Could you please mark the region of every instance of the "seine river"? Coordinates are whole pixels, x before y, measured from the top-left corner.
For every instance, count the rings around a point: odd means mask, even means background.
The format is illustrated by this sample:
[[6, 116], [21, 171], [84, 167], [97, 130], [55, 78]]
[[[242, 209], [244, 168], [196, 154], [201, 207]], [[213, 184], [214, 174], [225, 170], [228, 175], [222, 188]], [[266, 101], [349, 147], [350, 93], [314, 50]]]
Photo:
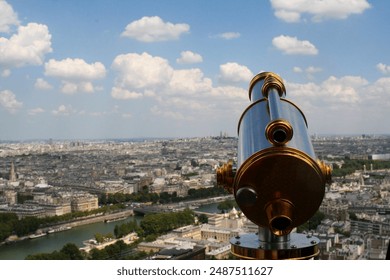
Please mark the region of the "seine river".
[[[66, 231], [54, 233], [35, 239], [28, 239], [11, 244], [0, 246], [0, 260], [22, 260], [30, 254], [45, 253], [50, 253], [56, 250], [60, 250], [66, 243], [74, 243], [79, 247], [83, 247], [83, 241], [94, 238], [95, 233], [105, 234], [114, 232], [115, 225], [135, 220], [140, 221], [143, 217], [133, 216], [125, 220], [109, 223], [100, 222], [76, 227]], [[210, 213], [218, 213], [217, 207], [218, 203], [213, 204], [210, 204], [201, 206], [197, 210]]]

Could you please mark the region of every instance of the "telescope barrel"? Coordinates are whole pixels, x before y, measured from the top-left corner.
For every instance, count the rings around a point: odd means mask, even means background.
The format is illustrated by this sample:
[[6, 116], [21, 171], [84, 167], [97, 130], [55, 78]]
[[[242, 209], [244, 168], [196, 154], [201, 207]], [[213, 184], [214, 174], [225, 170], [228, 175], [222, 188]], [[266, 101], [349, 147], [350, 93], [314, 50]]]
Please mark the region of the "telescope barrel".
[[235, 195], [236, 202], [247, 218], [260, 227], [269, 229], [272, 234], [279, 237], [288, 235], [294, 227], [301, 225], [314, 215], [321, 203], [325, 192], [325, 185], [330, 179], [330, 168], [317, 159], [307, 129], [307, 124], [305, 116], [297, 106], [285, 98], [286, 92], [283, 80], [277, 75], [271, 72], [264, 72], [255, 76], [250, 83], [249, 92], [250, 104], [243, 113], [238, 124], [238, 144], [236, 169], [231, 161], [217, 171], [217, 181]]

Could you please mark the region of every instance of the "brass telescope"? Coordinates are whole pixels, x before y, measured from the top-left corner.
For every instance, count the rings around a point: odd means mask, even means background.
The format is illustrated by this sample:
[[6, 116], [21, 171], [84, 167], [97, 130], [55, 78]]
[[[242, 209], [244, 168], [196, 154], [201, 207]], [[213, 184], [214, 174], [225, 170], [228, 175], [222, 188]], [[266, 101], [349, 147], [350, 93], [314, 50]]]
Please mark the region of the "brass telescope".
[[318, 243], [319, 239], [310, 235], [290, 232], [296, 227], [304, 223], [314, 215], [322, 202], [325, 190], [325, 186], [331, 179], [331, 169], [316, 157], [307, 129], [307, 124], [305, 116], [297, 106], [285, 98], [286, 90], [283, 81], [277, 74], [270, 72], [262, 72], [255, 76], [250, 83], [249, 90], [249, 98], [251, 103], [242, 114], [238, 124], [238, 141], [237, 162], [230, 161], [217, 169], [217, 182], [235, 196], [235, 200], [246, 217], [260, 227], [257, 234], [247, 234], [230, 239], [232, 253], [242, 259], [306, 259], [317, 258], [319, 254]]

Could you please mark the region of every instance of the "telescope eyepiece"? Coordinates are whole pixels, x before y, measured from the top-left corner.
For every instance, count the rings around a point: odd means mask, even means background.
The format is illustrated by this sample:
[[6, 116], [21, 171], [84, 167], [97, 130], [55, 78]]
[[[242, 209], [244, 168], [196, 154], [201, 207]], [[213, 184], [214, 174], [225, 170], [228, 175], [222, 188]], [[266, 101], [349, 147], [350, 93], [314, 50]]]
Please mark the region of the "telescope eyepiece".
[[273, 140], [277, 143], [283, 143], [285, 142], [287, 138], [287, 134], [285, 130], [283, 129], [277, 129], [273, 131], [272, 136], [273, 136]]
[[293, 135], [293, 129], [290, 123], [287, 121], [283, 119], [277, 119], [268, 124], [265, 131], [266, 137], [270, 143], [276, 146], [280, 146], [284, 145], [290, 141], [292, 139]]
[[272, 201], [266, 206], [266, 212], [269, 224], [269, 228], [275, 235], [280, 236], [288, 234], [292, 230], [293, 226], [294, 206], [290, 201], [283, 199], [279, 199]]
[[280, 232], [284, 232], [291, 226], [292, 222], [290, 218], [289, 217], [281, 216], [279, 217], [275, 217], [271, 222], [271, 229], [274, 229], [274, 233], [275, 231]]

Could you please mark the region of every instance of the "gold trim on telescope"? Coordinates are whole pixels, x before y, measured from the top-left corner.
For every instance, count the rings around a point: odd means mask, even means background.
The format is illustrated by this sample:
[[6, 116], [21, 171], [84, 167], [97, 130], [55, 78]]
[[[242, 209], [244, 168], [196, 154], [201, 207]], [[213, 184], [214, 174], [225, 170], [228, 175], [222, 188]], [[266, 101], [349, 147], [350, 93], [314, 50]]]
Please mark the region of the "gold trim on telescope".
[[[284, 235], [291, 231], [291, 229], [304, 223], [317, 211], [322, 201], [325, 190], [325, 183], [328, 179], [328, 174], [324, 172], [324, 168], [315, 160], [305, 153], [297, 149], [284, 146], [276, 146], [267, 148], [254, 154], [242, 163], [235, 176], [233, 185], [235, 197], [240, 208], [247, 217], [249, 219], [257, 225], [268, 228], [276, 235]], [[250, 189], [256, 196], [256, 203], [247, 203], [247, 196], [240, 197], [238, 191], [242, 188]]]
[[252, 78], [249, 88], [249, 99], [252, 100], [252, 92], [253, 88], [257, 83], [262, 81], [264, 80], [261, 90], [264, 97], [267, 98], [268, 94], [267, 92], [270, 87], [273, 87], [277, 89], [279, 93], [280, 97], [281, 97], [286, 94], [286, 90], [284, 85], [283, 80], [280, 76], [272, 72], [261, 72]]
[[223, 186], [225, 190], [232, 194], [233, 192], [233, 187], [234, 175], [235, 175], [233, 171], [233, 162], [234, 161], [230, 160], [226, 163], [222, 165], [224, 166], [217, 168], [217, 184]]

